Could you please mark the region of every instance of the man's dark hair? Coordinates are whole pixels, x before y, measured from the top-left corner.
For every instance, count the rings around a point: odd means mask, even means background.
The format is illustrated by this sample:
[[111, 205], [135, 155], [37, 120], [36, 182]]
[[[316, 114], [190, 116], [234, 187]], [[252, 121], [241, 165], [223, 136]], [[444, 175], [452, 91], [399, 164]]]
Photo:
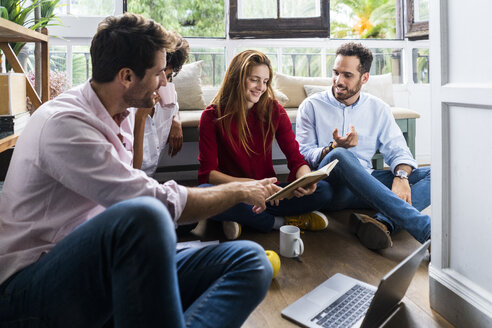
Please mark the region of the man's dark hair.
[[355, 56], [359, 58], [360, 62], [358, 69], [361, 75], [367, 72], [370, 70], [373, 58], [371, 50], [365, 47], [360, 43], [351, 42], [342, 45], [338, 48], [336, 52], [336, 56], [340, 55], [345, 56]]
[[184, 63], [188, 60], [189, 56], [189, 52], [190, 50], [188, 42], [183, 38], [175, 31], [169, 31], [177, 39], [176, 48], [172, 52], [168, 52], [166, 58], [166, 63], [167, 61], [166, 67], [172, 67], [175, 76], [179, 71], [180, 71]]
[[117, 17], [113, 16], [108, 17], [100, 23], [91, 44], [92, 78], [95, 82], [103, 83], [112, 81], [118, 72], [123, 68], [129, 68], [133, 70], [137, 77], [143, 78], [147, 69], [151, 68], [154, 64], [156, 52], [163, 50], [170, 51], [174, 50], [176, 39], [159, 24], [150, 19], [147, 19], [140, 15], [129, 13], [125, 14]]

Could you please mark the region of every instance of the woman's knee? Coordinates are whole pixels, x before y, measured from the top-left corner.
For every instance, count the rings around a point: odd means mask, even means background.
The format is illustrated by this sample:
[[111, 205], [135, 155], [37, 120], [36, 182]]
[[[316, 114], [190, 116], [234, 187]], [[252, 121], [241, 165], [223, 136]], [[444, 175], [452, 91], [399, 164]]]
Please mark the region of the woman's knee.
[[331, 186], [330, 183], [325, 180], [322, 180], [317, 183], [317, 187], [314, 195], [315, 195], [316, 199], [323, 204], [331, 202], [333, 194], [333, 191]]

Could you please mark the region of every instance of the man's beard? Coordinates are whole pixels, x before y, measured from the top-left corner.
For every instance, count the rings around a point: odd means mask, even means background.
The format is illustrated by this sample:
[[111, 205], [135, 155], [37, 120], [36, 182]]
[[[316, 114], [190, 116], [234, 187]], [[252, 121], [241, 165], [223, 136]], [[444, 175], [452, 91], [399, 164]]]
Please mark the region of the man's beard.
[[336, 88], [339, 86], [334, 86], [335, 90], [334, 92], [333, 92], [336, 99], [340, 101], [343, 101], [348, 99], [355, 95], [361, 90], [362, 84], [362, 79], [360, 79], [357, 84], [353, 89], [345, 89], [345, 94], [343, 94], [341, 95], [336, 92]]
[[146, 96], [142, 98], [136, 98], [134, 95], [138, 93], [133, 91], [134, 90], [129, 90], [128, 92], [123, 95], [123, 99], [128, 106], [128, 107], [143, 108], [152, 108], [154, 105], [153, 96], [151, 95], [147, 95], [146, 93]]

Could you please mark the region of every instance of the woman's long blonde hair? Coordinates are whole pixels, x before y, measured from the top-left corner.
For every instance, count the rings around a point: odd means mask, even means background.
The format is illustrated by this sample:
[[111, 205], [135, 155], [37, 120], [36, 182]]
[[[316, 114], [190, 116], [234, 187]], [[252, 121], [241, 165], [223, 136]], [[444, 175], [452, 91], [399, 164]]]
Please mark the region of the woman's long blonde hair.
[[275, 133], [272, 118], [272, 111], [274, 107], [274, 94], [271, 84], [272, 82], [273, 72], [270, 61], [266, 55], [259, 51], [253, 50], [245, 50], [234, 57], [230, 63], [219, 91], [211, 103], [216, 106], [219, 125], [225, 134], [232, 140], [232, 134], [231, 130], [232, 122], [236, 122], [238, 130], [238, 144], [233, 144], [234, 147], [243, 147], [248, 155], [254, 152], [248, 144], [248, 140], [251, 139], [251, 133], [247, 125], [247, 112], [246, 86], [247, 80], [253, 68], [258, 65], [266, 65], [269, 70], [269, 77], [266, 90], [261, 96], [257, 104], [257, 119], [262, 122], [261, 126], [264, 143], [264, 151], [266, 152], [267, 147], [271, 147], [271, 143], [267, 145], [267, 137]]

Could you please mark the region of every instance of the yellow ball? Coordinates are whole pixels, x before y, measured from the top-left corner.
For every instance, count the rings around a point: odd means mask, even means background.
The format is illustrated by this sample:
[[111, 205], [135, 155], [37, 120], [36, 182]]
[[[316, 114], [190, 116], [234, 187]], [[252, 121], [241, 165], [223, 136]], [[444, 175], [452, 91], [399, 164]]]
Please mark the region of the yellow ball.
[[274, 279], [277, 275], [280, 269], [281, 263], [280, 259], [277, 253], [271, 250], [266, 250], [266, 255], [270, 262], [272, 266], [273, 270], [273, 277]]

